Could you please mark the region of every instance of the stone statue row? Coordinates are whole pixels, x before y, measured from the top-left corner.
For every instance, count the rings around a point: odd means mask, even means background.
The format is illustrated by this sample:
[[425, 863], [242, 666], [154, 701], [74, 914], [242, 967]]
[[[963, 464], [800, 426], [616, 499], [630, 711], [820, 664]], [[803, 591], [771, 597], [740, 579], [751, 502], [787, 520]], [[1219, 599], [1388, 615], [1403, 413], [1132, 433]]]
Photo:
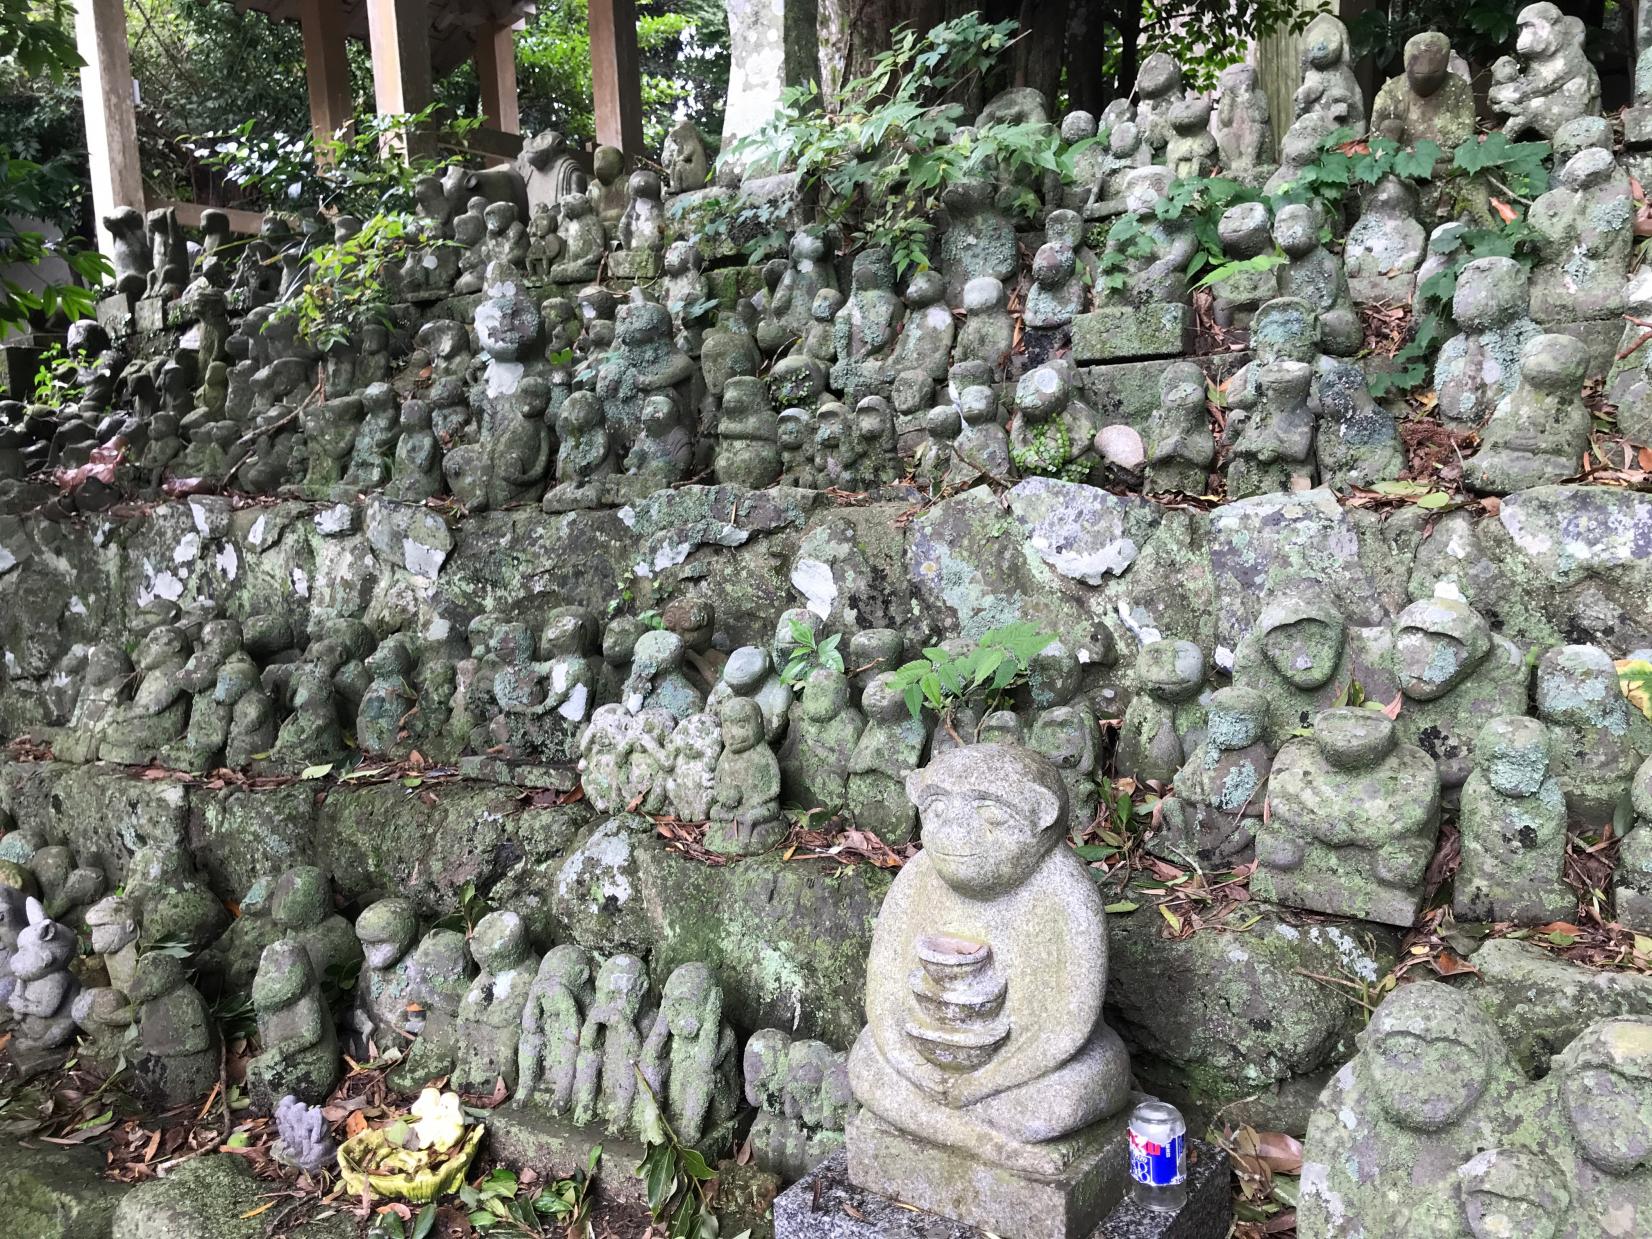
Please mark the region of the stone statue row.
[[1485, 1239], [1497, 1235], [1624, 1235], [1644, 1233], [1652, 1223], [1652, 1022], [1642, 1017], [1612, 1018], [1589, 1024], [1555, 1057], [1542, 1080], [1527, 1080], [1491, 1019], [1468, 993], [1435, 981], [1402, 984], [1378, 1008], [1359, 1038], [1359, 1052], [1325, 1087], [1308, 1122], [1297, 1223], [1303, 1239], [1323, 1239], [1357, 1231], [1371, 1239]]

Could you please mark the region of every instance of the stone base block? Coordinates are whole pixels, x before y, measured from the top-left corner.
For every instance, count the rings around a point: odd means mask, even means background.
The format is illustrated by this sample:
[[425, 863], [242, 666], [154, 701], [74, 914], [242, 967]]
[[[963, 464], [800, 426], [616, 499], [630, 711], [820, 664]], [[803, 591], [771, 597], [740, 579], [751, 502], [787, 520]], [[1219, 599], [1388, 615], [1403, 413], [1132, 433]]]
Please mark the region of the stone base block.
[[1191, 350], [1193, 321], [1191, 308], [1186, 304], [1155, 303], [1140, 307], [1125, 305], [1106, 306], [1076, 318], [1072, 325], [1072, 357], [1080, 363], [1183, 356]]
[[1587, 378], [1604, 380], [1612, 370], [1623, 332], [1622, 319], [1610, 319], [1563, 323], [1540, 323], [1542, 331], [1567, 335], [1577, 339], [1585, 345], [1588, 357]]
[[[943, 1239], [979, 1239], [980, 1231], [975, 1227], [908, 1206], [857, 1187], [849, 1181], [846, 1153], [839, 1151], [774, 1200], [773, 1213], [775, 1239]], [[1225, 1156], [1218, 1149], [1197, 1140], [1190, 1143], [1187, 1195], [1184, 1204], [1175, 1211], [1149, 1210], [1124, 1197], [1088, 1235], [1088, 1239], [1224, 1239], [1232, 1225], [1231, 1177]], [[1022, 1232], [1012, 1230], [1000, 1233], [1013, 1236]]]
[[[639, 1203], [646, 1203], [646, 1184], [634, 1173], [647, 1151], [639, 1141], [618, 1137], [597, 1126], [580, 1127], [561, 1119], [512, 1106], [495, 1110], [488, 1116], [486, 1142], [494, 1157], [513, 1168], [530, 1167], [547, 1183], [586, 1171], [593, 1148], [602, 1146], [598, 1182], [605, 1199]], [[733, 1149], [735, 1124], [731, 1119], [715, 1128], [696, 1145], [711, 1165]]]
[[132, 299], [124, 293], [115, 293], [98, 300], [96, 307], [96, 319], [110, 336], [118, 339], [131, 331], [133, 323]]
[[[1084, 389], [1083, 397], [1097, 415], [1102, 426], [1126, 424], [1145, 434], [1152, 413], [1160, 407], [1160, 385], [1166, 368], [1176, 360], [1190, 360], [1201, 366], [1211, 384], [1219, 385], [1249, 361], [1249, 352], [1233, 352], [1201, 356], [1124, 362], [1079, 368], [1078, 375]], [[1013, 399], [1013, 387], [1005, 396], [1006, 402]]]
[[978, 1159], [965, 1150], [931, 1144], [899, 1132], [863, 1111], [850, 1124], [847, 1134], [848, 1173], [852, 1182], [866, 1191], [934, 1212], [1011, 1239], [1078, 1239], [1089, 1234], [1122, 1197], [1127, 1184], [1126, 1113], [1098, 1123], [1075, 1137], [1080, 1149], [1063, 1174], [1049, 1179], [1030, 1177]]
[[1350, 290], [1353, 301], [1361, 305], [1395, 305], [1408, 304], [1413, 299], [1416, 289], [1415, 275], [1411, 273], [1404, 274], [1350, 277]]
[[618, 279], [641, 280], [653, 280], [661, 274], [661, 258], [659, 254], [645, 250], [630, 251], [622, 250], [608, 255], [608, 274]]
[[1623, 113], [1624, 135], [1625, 146], [1631, 148], [1652, 146], [1652, 107], [1628, 107]]
[[1421, 874], [1414, 889], [1401, 890], [1378, 883], [1371, 875], [1349, 871], [1335, 864], [1317, 864], [1311, 857], [1295, 870], [1278, 870], [1259, 865], [1252, 878], [1252, 895], [1270, 902], [1331, 915], [1345, 916], [1406, 928], [1413, 924], [1423, 898]]
[[459, 759], [458, 766], [462, 774], [468, 777], [525, 788], [570, 791], [577, 785], [577, 772], [570, 766], [511, 761], [492, 756], [464, 756]]
[[166, 328], [166, 303], [160, 296], [146, 297], [136, 301], [133, 317], [135, 330], [141, 334], [157, 334]]

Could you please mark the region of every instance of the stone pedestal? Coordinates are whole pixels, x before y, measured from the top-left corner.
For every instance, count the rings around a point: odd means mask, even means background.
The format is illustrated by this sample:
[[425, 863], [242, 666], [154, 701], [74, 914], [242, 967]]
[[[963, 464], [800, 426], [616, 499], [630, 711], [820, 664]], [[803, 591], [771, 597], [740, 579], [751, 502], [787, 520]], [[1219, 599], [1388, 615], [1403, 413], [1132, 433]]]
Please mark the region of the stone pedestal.
[[[488, 1150], [500, 1161], [516, 1168], [531, 1167], [546, 1183], [568, 1178], [587, 1169], [592, 1149], [602, 1146], [601, 1188], [606, 1199], [646, 1204], [646, 1183], [631, 1171], [642, 1162], [647, 1149], [635, 1139], [617, 1137], [596, 1125], [584, 1127], [531, 1110], [512, 1106], [496, 1109], [486, 1118]], [[711, 1165], [733, 1148], [734, 1122], [728, 1121], [711, 1130], [696, 1146]]]
[[[846, 1154], [839, 1151], [774, 1200], [773, 1213], [775, 1239], [943, 1239], [980, 1239], [978, 1228], [919, 1210], [854, 1186], [849, 1180]], [[1124, 1197], [1093, 1230], [1081, 1233], [1089, 1239], [1224, 1239], [1232, 1224], [1231, 1178], [1226, 1158], [1218, 1149], [1198, 1141], [1190, 1142], [1187, 1199], [1180, 1209], [1170, 1213], [1146, 1209]], [[1012, 1239], [1028, 1232], [1013, 1228], [1000, 1233]], [[1118, 1164], [1121, 1177], [1125, 1171], [1122, 1150]]]
[[1350, 277], [1350, 295], [1357, 305], [1397, 305], [1410, 304], [1416, 292], [1416, 277], [1414, 273]]
[[1127, 1184], [1126, 1113], [1104, 1120], [1072, 1138], [1081, 1148], [1062, 1175], [1051, 1179], [1029, 1177], [975, 1157], [966, 1150], [932, 1144], [893, 1129], [863, 1110], [850, 1124], [847, 1134], [847, 1165], [851, 1180], [865, 1191], [934, 1212], [1011, 1239], [1078, 1239], [1089, 1234], [1123, 1196]]
[[1103, 307], [1077, 317], [1072, 324], [1072, 358], [1079, 363], [1182, 357], [1191, 351], [1193, 318], [1191, 308], [1181, 303], [1154, 303], [1144, 306], [1116, 305]]
[[[1165, 370], [1175, 360], [1191, 360], [1200, 366], [1211, 384], [1219, 385], [1249, 361], [1249, 352], [1230, 352], [1182, 358], [1135, 361], [1080, 367], [1077, 373], [1081, 388], [1080, 396], [1097, 415], [1101, 426], [1129, 425], [1145, 435], [1150, 427], [1152, 416], [1161, 406], [1161, 384]], [[1007, 408], [1014, 397], [1012, 384], [1007, 386], [1002, 398]]]

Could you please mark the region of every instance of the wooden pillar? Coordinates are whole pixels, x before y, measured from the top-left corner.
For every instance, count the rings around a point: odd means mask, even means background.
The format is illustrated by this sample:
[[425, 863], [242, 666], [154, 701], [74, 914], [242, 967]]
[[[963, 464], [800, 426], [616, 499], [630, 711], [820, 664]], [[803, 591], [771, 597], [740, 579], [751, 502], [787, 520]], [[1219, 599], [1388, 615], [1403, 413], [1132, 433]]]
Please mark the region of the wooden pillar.
[[299, 0], [299, 14], [302, 28], [312, 125], [318, 143], [329, 139], [353, 120], [353, 105], [347, 53], [347, 40], [342, 5], [336, 0]]
[[506, 133], [520, 133], [520, 117], [514, 47], [514, 31], [510, 25], [503, 23], [485, 23], [478, 31], [475, 59], [480, 88], [482, 110], [490, 126]]
[[128, 206], [144, 212], [145, 202], [138, 143], [124, 0], [76, 0], [76, 39], [82, 61], [81, 84], [99, 249], [112, 256], [112, 239], [102, 221], [116, 209]]
[[597, 139], [600, 144], [613, 146], [634, 157], [643, 155], [640, 66], [636, 35], [636, 20], [633, 0], [589, 0], [589, 30], [593, 75], [593, 97]]
[[[380, 116], [417, 113], [433, 100], [427, 0], [367, 0], [376, 110]], [[409, 150], [429, 151], [435, 149], [432, 135], [409, 135]]]

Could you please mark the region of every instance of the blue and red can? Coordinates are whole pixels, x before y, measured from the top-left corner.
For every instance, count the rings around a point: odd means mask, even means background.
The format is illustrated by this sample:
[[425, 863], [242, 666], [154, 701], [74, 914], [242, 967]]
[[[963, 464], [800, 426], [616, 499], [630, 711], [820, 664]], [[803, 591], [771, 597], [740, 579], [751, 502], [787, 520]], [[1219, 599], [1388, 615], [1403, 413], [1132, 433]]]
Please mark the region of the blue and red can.
[[1185, 1198], [1186, 1164], [1186, 1124], [1176, 1107], [1150, 1099], [1141, 1103], [1132, 1111], [1127, 1128], [1132, 1194], [1137, 1202], [1151, 1208], [1172, 1210], [1179, 1208]]

